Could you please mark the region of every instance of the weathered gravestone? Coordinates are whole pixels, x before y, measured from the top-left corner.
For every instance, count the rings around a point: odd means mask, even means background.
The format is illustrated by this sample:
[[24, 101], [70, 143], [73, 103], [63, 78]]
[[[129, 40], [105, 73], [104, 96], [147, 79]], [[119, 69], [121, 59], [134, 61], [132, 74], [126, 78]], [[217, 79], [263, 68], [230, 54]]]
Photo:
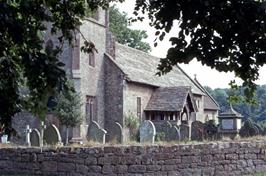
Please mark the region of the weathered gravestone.
[[[161, 125], [161, 130], [163, 131], [161, 131], [164, 135], [165, 133], [165, 140], [167, 141], [171, 141], [170, 136], [170, 131], [172, 127], [172, 124], [168, 121], [164, 121]], [[157, 132], [158, 134], [158, 129]]]
[[114, 136], [112, 136], [112, 139], [116, 140], [116, 142], [121, 143], [123, 143], [123, 129], [121, 125], [117, 122], [116, 121], [113, 129], [113, 132]]
[[156, 132], [155, 126], [154, 125], [151, 121], [147, 120], [145, 120], [145, 121], [141, 123], [140, 128], [140, 142], [143, 143], [154, 143]]
[[169, 141], [179, 141], [180, 139], [180, 131], [178, 127], [174, 126], [172, 126], [169, 131], [168, 137]]
[[190, 126], [185, 124], [181, 124], [180, 127], [180, 139], [181, 141], [185, 140], [189, 140], [190, 130]]
[[104, 144], [105, 142], [106, 133], [108, 133], [103, 129], [101, 128], [97, 122], [93, 121], [91, 121], [89, 126], [88, 128], [87, 137], [89, 141], [92, 141], [102, 143]]
[[198, 121], [194, 121], [193, 123], [192, 121], [191, 128], [191, 140], [202, 141], [204, 138], [204, 124], [202, 122]]
[[60, 133], [57, 127], [53, 124], [51, 124], [51, 125], [47, 127], [44, 131], [44, 134], [43, 139], [45, 144], [50, 145], [54, 145], [61, 144], [61, 138]]
[[40, 133], [37, 129], [33, 129], [31, 133], [30, 134], [30, 138], [31, 146], [38, 146], [39, 147], [40, 146], [40, 142], [41, 138]]
[[241, 128], [239, 132], [240, 136], [243, 137], [250, 137], [254, 136], [259, 135], [259, 130], [250, 119], [248, 119]]
[[204, 124], [204, 139], [213, 140], [218, 140], [220, 137], [218, 133], [218, 127], [213, 120], [210, 120], [205, 123]]

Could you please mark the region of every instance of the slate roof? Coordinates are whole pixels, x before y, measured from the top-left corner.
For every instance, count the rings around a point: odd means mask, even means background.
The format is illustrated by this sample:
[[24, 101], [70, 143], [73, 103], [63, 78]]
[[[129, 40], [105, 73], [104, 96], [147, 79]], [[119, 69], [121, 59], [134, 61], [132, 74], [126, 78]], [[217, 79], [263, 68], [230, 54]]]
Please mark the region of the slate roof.
[[115, 58], [114, 62], [119, 66], [119, 68], [126, 74], [128, 82], [129, 81], [160, 87], [169, 87], [186, 86], [190, 86], [192, 93], [202, 95], [206, 95], [191, 78], [178, 66], [173, 68], [171, 72], [165, 75], [158, 77], [160, 76], [154, 75], [158, 72], [157, 67], [159, 63], [160, 59], [156, 57], [152, 56], [147, 53], [116, 43], [116, 49]]
[[[156, 89], [149, 101], [145, 109], [145, 111], [172, 111], [170, 112], [177, 111], [182, 111], [185, 104], [188, 96], [193, 96], [190, 89], [192, 89], [189, 87], [164, 87]], [[194, 105], [191, 105], [195, 108], [196, 107], [194, 103], [193, 104], [194, 101], [190, 102]]]
[[205, 92], [204, 100], [204, 104], [203, 106], [205, 110], [220, 110], [219, 105], [216, 101], [210, 94], [199, 82], [196, 78], [194, 80], [197, 85], [198, 83], [198, 85], [201, 89], [201, 90]]
[[244, 117], [242, 115], [233, 109], [232, 105], [230, 105], [230, 108], [226, 111], [220, 114], [219, 117], [220, 118], [224, 118], [237, 117], [239, 118]]

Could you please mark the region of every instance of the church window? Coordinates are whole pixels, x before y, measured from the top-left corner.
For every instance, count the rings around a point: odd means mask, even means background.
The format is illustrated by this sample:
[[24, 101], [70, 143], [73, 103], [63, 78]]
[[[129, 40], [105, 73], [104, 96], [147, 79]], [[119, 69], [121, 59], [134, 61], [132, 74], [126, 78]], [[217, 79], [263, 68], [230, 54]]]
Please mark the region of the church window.
[[137, 116], [140, 120], [141, 118], [141, 97], [137, 97]]
[[160, 118], [161, 120], [165, 120], [165, 115], [164, 114], [160, 114]]
[[86, 117], [87, 121], [90, 121], [95, 120], [96, 112], [97, 108], [96, 110], [96, 98], [93, 96], [86, 96]]
[[89, 53], [89, 65], [93, 67], [95, 67], [95, 55], [93, 51]]

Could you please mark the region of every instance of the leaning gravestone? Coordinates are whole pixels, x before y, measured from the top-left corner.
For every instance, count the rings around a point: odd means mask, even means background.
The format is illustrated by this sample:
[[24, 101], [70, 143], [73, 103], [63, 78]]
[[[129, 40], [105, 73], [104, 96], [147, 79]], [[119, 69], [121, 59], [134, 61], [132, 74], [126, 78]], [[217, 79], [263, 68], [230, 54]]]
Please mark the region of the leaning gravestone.
[[191, 128], [191, 140], [202, 141], [204, 138], [204, 124], [202, 122], [198, 121], [194, 121], [193, 123], [192, 121]]
[[45, 144], [50, 145], [56, 145], [61, 143], [61, 138], [60, 133], [57, 127], [53, 124], [49, 126], [44, 130], [44, 135], [43, 139]]
[[31, 133], [30, 134], [30, 138], [31, 146], [35, 146], [39, 147], [40, 145], [40, 139], [41, 141], [40, 133], [37, 129], [33, 129]]
[[121, 125], [117, 122], [116, 121], [113, 129], [114, 136], [111, 137], [117, 141], [115, 142], [122, 143], [123, 143], [123, 129]]
[[145, 120], [145, 121], [141, 123], [140, 128], [140, 142], [143, 143], [154, 143], [156, 132], [155, 126], [154, 125], [151, 121], [147, 120]]
[[101, 128], [97, 122], [93, 121], [91, 121], [89, 126], [88, 128], [87, 137], [89, 141], [95, 141], [93, 142], [103, 143], [104, 145], [105, 141], [105, 137], [107, 132], [103, 129]]
[[180, 127], [180, 139], [181, 141], [185, 140], [189, 140], [190, 126], [185, 124], [181, 124]]
[[168, 138], [169, 141], [179, 141], [180, 139], [180, 131], [178, 127], [174, 126], [172, 126], [169, 131]]

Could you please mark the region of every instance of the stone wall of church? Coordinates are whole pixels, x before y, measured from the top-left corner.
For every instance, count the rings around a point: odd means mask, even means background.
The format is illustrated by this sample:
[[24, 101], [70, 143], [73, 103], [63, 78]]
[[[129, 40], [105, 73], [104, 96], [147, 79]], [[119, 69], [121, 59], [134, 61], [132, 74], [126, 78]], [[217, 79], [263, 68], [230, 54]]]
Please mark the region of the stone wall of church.
[[64, 176], [71, 175], [80, 176], [84, 175], [93, 176], [101, 176], [105, 175], [112, 176], [138, 176], [142, 175], [151, 176], [160, 176], [164, 175], [173, 176], [196, 176], [200, 175], [209, 176], [231, 176], [256, 175], [264, 175], [266, 171], [266, 145], [265, 141], [253, 141], [249, 142], [227, 142], [211, 143], [192, 145], [165, 145], [113, 146], [106, 146], [74, 148], [67, 147], [61, 148], [5, 148], [0, 148], [0, 171], [2, 175], [57, 175]]
[[199, 121], [203, 122], [204, 124], [205, 120], [204, 107], [204, 99], [202, 95], [195, 95], [194, 93], [194, 97], [196, 105], [198, 109], [198, 112], [196, 114], [196, 120]]
[[[105, 18], [105, 12], [100, 10], [98, 21], [94, 19], [90, 18], [83, 21], [84, 22], [82, 26], [80, 26], [80, 30], [85, 38], [80, 37], [80, 46], [84, 46], [84, 40], [92, 41], [95, 45], [96, 51], [94, 51], [95, 61], [95, 65], [94, 67], [89, 64], [89, 53], [80, 52], [80, 77], [81, 87], [80, 85], [81, 94], [84, 104], [82, 109], [84, 113], [84, 116], [86, 116], [85, 111], [86, 113], [86, 96], [96, 97], [96, 100], [94, 106], [96, 106], [96, 112], [93, 118], [102, 128], [104, 125], [104, 82], [105, 78], [104, 73], [104, 65], [103, 60], [106, 49], [106, 27], [104, 22]], [[81, 136], [86, 136], [86, 127], [84, 124], [81, 129]], [[88, 122], [90, 120], [86, 120], [84, 123]]]
[[205, 122], [209, 120], [214, 120], [217, 125], [219, 123], [218, 116], [218, 111], [216, 110], [204, 110], [205, 116]]
[[105, 82], [105, 112], [105, 117], [104, 128], [107, 132], [106, 139], [107, 142], [111, 140], [113, 135], [113, 131], [112, 129], [116, 128], [116, 126], [115, 122], [116, 122], [120, 123], [123, 127], [124, 122], [123, 121], [123, 91], [124, 75], [116, 65], [112, 60], [111, 62], [111, 58], [107, 58], [107, 56], [105, 56], [104, 60], [106, 61], [104, 63], [105, 67], [105, 73], [106, 77]]
[[137, 97], [140, 97], [141, 99], [141, 117], [140, 121], [145, 119], [145, 115], [144, 110], [146, 107], [154, 91], [154, 88], [150, 86], [142, 85], [140, 84], [127, 82], [124, 87], [124, 91], [123, 98], [124, 96], [123, 108], [124, 106], [123, 111], [124, 117], [125, 117], [131, 114], [136, 117], [137, 117]]

